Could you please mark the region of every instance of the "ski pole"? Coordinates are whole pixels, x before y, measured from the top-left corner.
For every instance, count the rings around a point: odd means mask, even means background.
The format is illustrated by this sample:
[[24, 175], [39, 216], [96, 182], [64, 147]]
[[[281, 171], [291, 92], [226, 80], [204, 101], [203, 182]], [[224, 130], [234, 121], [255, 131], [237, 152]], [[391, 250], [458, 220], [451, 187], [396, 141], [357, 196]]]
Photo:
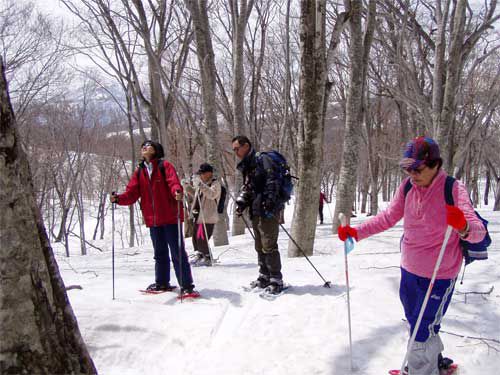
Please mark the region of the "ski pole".
[[241, 217], [247, 228], [252, 237], [253, 237], [253, 238], [255, 242], [255, 236], [248, 223], [243, 213], [240, 213], [242, 214], [238, 216]]
[[401, 373], [403, 373], [404, 368], [407, 362], [409, 354], [411, 351], [425, 310], [429, 298], [432, 291], [437, 274], [450, 236], [452, 232], [452, 228], [449, 224], [445, 233], [445, 237], [438, 256], [431, 279], [418, 316], [416, 324], [413, 330], [401, 368]]
[[[238, 216], [241, 217], [244, 222], [245, 225], [249, 231], [254, 240], [255, 240], [255, 238], [254, 234], [245, 218], [243, 213], [240, 213], [242, 214]], [[230, 191], [231, 190], [227, 189], [227, 192], [233, 201], [236, 206], [236, 200], [233, 195]]]
[[[350, 298], [350, 287], [349, 283], [348, 260], [348, 253], [352, 250], [353, 246], [353, 241], [351, 237], [348, 237], [344, 243], [345, 272], [347, 295], [348, 322], [349, 334], [350, 361], [350, 367], [351, 373], [353, 370], [353, 365], [352, 344], [352, 334], [351, 321]], [[339, 215], [339, 220], [342, 226], [346, 226], [348, 221], [346, 216], [342, 212]]]
[[178, 258], [179, 264], [180, 286], [179, 291], [181, 303], [183, 302], [183, 297], [182, 290], [184, 286], [183, 283], [183, 270], [182, 249], [181, 227], [180, 212], [180, 200], [177, 200], [177, 209], [178, 241]]
[[331, 288], [331, 283], [330, 281], [326, 281], [325, 279], [317, 269], [306, 254], [285, 228], [283, 224], [280, 223], [280, 227], [283, 229], [290, 239], [300, 251], [304, 256], [309, 263], [324, 282], [324, 283], [323, 287], [327, 288]]
[[[112, 261], [112, 298], [114, 301], [115, 297], [115, 221], [114, 217], [115, 207], [115, 203], [113, 202], [111, 207], [112, 209]], [[114, 196], [116, 192], [111, 192], [112, 196]]]

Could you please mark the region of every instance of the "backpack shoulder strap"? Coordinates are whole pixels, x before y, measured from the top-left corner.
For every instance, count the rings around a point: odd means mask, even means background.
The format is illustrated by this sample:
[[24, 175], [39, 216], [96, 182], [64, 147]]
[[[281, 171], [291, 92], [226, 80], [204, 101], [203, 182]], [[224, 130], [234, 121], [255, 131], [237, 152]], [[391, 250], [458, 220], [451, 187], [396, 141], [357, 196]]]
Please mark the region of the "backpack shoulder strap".
[[408, 179], [404, 187], [404, 195], [405, 199], [408, 193], [410, 189], [411, 191], [412, 185], [410, 179]]
[[444, 191], [445, 199], [446, 204], [449, 205], [453, 206], [454, 204], [453, 191], [453, 184], [455, 183], [456, 179], [451, 176], [447, 176], [446, 178]]

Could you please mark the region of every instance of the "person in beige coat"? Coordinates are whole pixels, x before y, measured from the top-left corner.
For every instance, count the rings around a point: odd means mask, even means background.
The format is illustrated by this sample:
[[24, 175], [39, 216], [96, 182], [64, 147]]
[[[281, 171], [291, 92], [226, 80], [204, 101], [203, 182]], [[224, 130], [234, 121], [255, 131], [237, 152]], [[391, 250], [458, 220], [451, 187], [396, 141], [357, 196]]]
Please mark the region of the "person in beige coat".
[[202, 163], [197, 172], [197, 177], [194, 182], [194, 187], [186, 184], [185, 189], [186, 193], [193, 199], [192, 207], [190, 213], [190, 218], [194, 223], [194, 229], [192, 239], [193, 247], [195, 251], [194, 258], [190, 261], [193, 266], [211, 266], [213, 261], [208, 242], [212, 235], [215, 225], [219, 219], [217, 208], [221, 193], [221, 185], [218, 179], [214, 177], [213, 173], [214, 169], [209, 163]]

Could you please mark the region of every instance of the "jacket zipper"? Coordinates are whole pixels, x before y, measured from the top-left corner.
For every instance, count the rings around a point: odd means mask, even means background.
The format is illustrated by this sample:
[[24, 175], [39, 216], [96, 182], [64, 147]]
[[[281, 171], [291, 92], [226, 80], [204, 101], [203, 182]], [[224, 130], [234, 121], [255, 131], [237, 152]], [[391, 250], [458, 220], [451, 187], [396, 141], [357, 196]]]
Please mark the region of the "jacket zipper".
[[153, 213], [153, 224], [154, 228], [156, 225], [156, 220], [155, 205], [154, 198], [151, 181], [152, 181], [152, 176], [153, 172], [152, 172], [150, 177], [149, 174], [146, 170], [145, 172], [147, 175], [149, 191], [151, 196]]

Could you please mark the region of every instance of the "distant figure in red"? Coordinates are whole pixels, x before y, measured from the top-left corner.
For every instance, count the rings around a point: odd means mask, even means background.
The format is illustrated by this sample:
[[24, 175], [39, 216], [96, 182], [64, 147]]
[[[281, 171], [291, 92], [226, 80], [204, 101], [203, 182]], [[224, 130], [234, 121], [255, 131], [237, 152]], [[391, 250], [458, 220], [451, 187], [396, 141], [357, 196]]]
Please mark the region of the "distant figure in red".
[[324, 202], [330, 203], [323, 192], [320, 192], [319, 205], [319, 210], [320, 224], [323, 224], [324, 218], [323, 214], [323, 210]]

